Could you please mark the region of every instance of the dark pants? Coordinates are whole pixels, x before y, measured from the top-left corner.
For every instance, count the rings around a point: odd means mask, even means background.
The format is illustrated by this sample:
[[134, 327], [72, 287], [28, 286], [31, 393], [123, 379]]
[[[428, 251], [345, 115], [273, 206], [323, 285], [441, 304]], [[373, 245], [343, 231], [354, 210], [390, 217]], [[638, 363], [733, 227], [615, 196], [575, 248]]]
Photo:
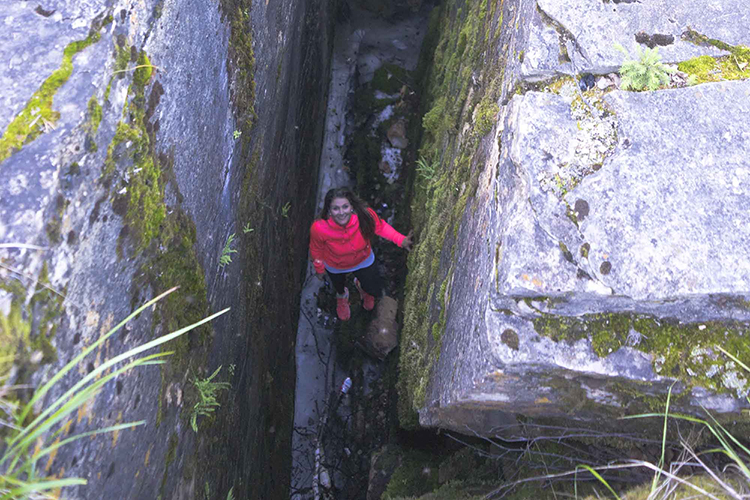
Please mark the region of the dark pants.
[[[373, 264], [365, 268], [360, 269], [351, 273], [358, 279], [363, 290], [376, 298], [380, 298], [383, 292], [383, 288], [382, 281], [377, 268], [377, 262], [373, 262]], [[344, 293], [347, 273], [333, 273], [328, 270], [328, 276], [336, 291], [340, 295]]]

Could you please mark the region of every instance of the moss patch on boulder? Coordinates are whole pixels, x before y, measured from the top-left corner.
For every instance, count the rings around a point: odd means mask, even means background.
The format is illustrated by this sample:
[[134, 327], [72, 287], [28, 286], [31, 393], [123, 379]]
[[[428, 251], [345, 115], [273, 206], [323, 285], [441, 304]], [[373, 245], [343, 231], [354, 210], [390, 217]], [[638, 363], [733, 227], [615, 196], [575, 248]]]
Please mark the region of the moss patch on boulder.
[[695, 323], [682, 323], [666, 318], [660, 318], [632, 313], [602, 313], [573, 317], [566, 317], [544, 314], [533, 321], [536, 332], [558, 341], [590, 340], [594, 353], [603, 358], [625, 346], [640, 350], [651, 355], [655, 373], [680, 380], [688, 387], [699, 386], [709, 388], [721, 393], [729, 392], [738, 397], [743, 397], [748, 393], [747, 384], [748, 374], [743, 374], [741, 369], [716, 347], [720, 347], [750, 366], [750, 344], [746, 341], [750, 333], [750, 325], [738, 322], [714, 321]]
[[719, 57], [701, 56], [684, 61], [678, 64], [678, 69], [683, 72], [694, 77], [697, 83], [715, 82], [725, 80], [734, 80], [750, 78], [750, 48], [741, 45], [733, 46], [716, 39], [711, 39], [693, 30], [688, 29], [685, 36], [688, 40], [698, 45], [707, 46], [712, 46], [730, 53], [729, 55]]
[[72, 42], [66, 46], [63, 52], [63, 57], [60, 67], [49, 76], [32, 96], [22, 111], [10, 123], [0, 139], [0, 162], [5, 160], [22, 147], [35, 139], [60, 118], [60, 113], [52, 109], [53, 99], [59, 89], [70, 77], [73, 71], [73, 57], [89, 46], [99, 41], [101, 36], [98, 30], [91, 33], [86, 39]]

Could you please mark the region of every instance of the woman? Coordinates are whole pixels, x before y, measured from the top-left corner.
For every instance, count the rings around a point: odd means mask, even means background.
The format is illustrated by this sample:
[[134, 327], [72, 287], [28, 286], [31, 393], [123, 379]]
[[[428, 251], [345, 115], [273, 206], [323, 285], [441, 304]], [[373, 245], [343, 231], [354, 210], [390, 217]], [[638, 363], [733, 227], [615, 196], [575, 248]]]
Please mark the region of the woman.
[[313, 261], [317, 277], [322, 280], [326, 270], [337, 293], [337, 314], [340, 320], [346, 321], [350, 318], [349, 295], [345, 283], [347, 273], [353, 273], [358, 282], [358, 287], [362, 296], [364, 309], [373, 310], [375, 298], [382, 295], [383, 289], [371, 246], [371, 240], [376, 234], [389, 240], [408, 251], [412, 248], [412, 231], [405, 237], [383, 220], [348, 188], [334, 188], [327, 192], [320, 217], [312, 224], [310, 232], [310, 254]]

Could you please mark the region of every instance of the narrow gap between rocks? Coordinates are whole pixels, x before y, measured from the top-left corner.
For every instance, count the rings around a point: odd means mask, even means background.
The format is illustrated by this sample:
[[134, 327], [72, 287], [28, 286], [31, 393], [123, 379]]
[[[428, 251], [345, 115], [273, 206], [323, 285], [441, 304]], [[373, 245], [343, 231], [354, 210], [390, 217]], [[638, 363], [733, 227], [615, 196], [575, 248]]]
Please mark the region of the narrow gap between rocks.
[[[398, 310], [406, 277], [406, 251], [376, 236], [373, 245], [386, 296], [372, 312], [364, 310], [352, 278], [348, 278], [352, 318], [342, 323], [336, 316], [335, 292], [329, 283], [322, 284], [314, 278], [311, 264], [302, 293], [297, 342], [297, 379], [292, 459], [291, 497], [296, 499], [317, 498], [367, 498], [371, 456], [386, 444], [408, 439], [413, 443], [442, 441], [431, 431], [423, 431], [418, 438], [405, 437], [397, 422], [395, 385], [398, 356], [396, 342], [402, 314]], [[417, 12], [397, 13], [386, 18], [345, 2], [336, 29], [323, 150], [320, 166], [317, 212], [321, 210], [325, 193], [332, 187], [349, 186], [386, 221], [404, 235], [409, 231], [407, 170], [414, 164], [421, 125], [419, 110], [418, 68], [420, 47], [425, 34], [431, 5], [425, 5]], [[341, 390], [346, 379], [352, 382], [346, 393]]]

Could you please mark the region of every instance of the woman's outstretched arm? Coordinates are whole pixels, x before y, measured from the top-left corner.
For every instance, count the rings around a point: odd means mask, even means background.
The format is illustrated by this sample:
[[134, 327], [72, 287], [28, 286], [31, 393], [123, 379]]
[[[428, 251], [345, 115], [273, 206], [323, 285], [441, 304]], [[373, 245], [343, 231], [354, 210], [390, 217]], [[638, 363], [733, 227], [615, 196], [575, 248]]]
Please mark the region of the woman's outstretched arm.
[[375, 234], [389, 240], [398, 246], [410, 251], [413, 243], [412, 239], [413, 235], [413, 231], [409, 231], [409, 235], [405, 236], [397, 231], [389, 224], [378, 216], [374, 209], [368, 208], [370, 214], [375, 222]]

